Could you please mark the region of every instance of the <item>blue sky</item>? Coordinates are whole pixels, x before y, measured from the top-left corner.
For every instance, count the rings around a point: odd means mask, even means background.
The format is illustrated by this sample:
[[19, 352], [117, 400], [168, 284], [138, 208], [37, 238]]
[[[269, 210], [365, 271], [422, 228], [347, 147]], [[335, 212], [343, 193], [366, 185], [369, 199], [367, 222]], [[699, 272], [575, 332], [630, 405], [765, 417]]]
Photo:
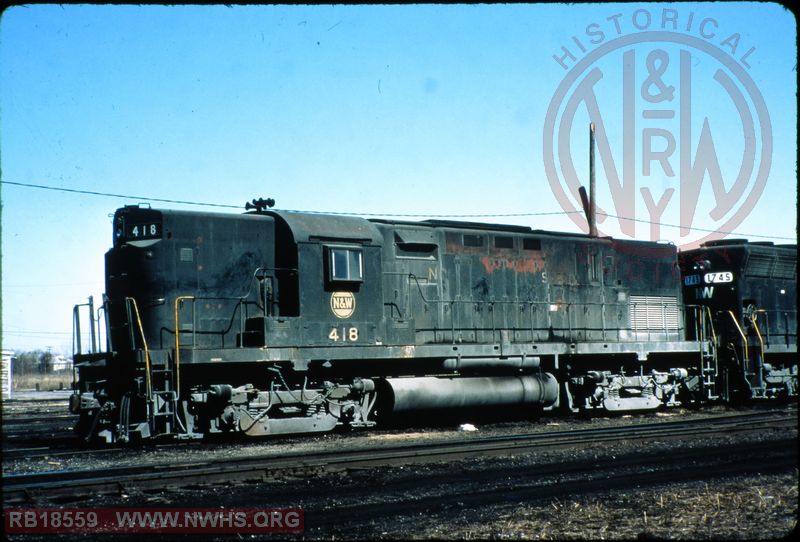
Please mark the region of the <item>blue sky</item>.
[[[786, 243], [796, 240], [796, 20], [777, 3], [725, 3], [357, 6], [26, 6], [7, 9], [0, 20], [0, 157], [2, 161], [2, 275], [3, 349], [47, 348], [70, 352], [71, 306], [103, 291], [103, 256], [111, 241], [110, 215], [117, 207], [142, 201], [32, 188], [10, 183], [237, 206], [254, 197], [273, 197], [282, 209], [363, 213], [434, 215], [556, 213], [552, 215], [486, 217], [479, 220], [521, 224], [543, 229], [580, 231], [564, 212], [546, 176], [545, 120], [557, 90], [568, 73], [553, 57], [567, 48], [579, 59], [615, 39], [663, 30], [709, 44], [729, 63], [683, 43], [641, 42], [608, 54], [595, 63], [604, 76], [595, 89], [618, 170], [624, 135], [620, 118], [624, 51], [636, 52], [636, 115], [648, 104], [641, 89], [659, 65], [646, 62], [656, 48], [670, 58], [659, 82], [681, 94], [680, 50], [691, 52], [692, 148], [696, 148], [705, 119], [713, 135], [714, 151], [728, 190], [751, 150], [757, 168], [764, 156], [764, 133], [749, 140], [742, 135], [746, 118], [712, 77], [721, 69], [743, 96], [744, 110], [759, 127], [757, 102], [733, 70], [746, 74], [767, 108], [773, 147], [762, 195], [735, 229], [735, 236]], [[644, 122], [639, 114], [635, 134], [637, 190], [647, 184], [656, 197], [672, 188], [675, 192], [660, 221], [668, 224], [679, 222], [680, 174], [669, 176], [654, 161], [646, 179], [641, 161]], [[702, 229], [682, 238], [676, 228], [660, 227], [660, 238], [682, 245], [724, 224], [708, 215], [714, 204], [710, 182], [702, 184], [693, 226]], [[579, 104], [570, 131], [561, 131], [581, 179], [586, 169], [588, 112]], [[608, 213], [624, 215], [610, 200], [605, 164], [598, 162], [599, 203]], [[657, 126], [679, 138], [678, 116]], [[636, 199], [635, 219], [648, 220], [642, 199]], [[613, 220], [605, 221], [605, 234], [624, 236]], [[728, 216], [740, 208], [756, 183], [753, 179]], [[639, 221], [634, 236], [648, 240], [649, 226]], [[155, 207], [214, 209], [187, 205], [151, 203]], [[669, 143], [663, 136], [651, 142], [655, 151]]]

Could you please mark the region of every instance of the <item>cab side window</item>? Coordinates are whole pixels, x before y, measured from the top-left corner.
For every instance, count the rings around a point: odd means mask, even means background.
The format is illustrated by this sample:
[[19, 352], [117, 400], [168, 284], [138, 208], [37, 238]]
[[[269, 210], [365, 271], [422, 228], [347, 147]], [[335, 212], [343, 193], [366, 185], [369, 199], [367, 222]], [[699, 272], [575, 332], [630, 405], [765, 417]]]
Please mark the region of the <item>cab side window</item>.
[[332, 282], [363, 282], [363, 253], [361, 248], [349, 247], [327, 247], [328, 265], [328, 279]]

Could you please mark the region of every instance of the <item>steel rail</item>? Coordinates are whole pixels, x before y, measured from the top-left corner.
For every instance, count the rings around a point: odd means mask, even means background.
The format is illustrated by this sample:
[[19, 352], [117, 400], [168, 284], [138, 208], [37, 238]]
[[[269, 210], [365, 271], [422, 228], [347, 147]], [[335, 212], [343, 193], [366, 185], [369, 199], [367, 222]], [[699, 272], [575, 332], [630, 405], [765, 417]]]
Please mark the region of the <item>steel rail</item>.
[[22, 425], [34, 423], [50, 423], [54, 424], [65, 421], [78, 421], [78, 416], [71, 414], [54, 414], [50, 415], [38, 415], [34, 416], [28, 415], [19, 416], [13, 415], [3, 415], [3, 429], [9, 428], [18, 425]]
[[597, 445], [626, 440], [669, 439], [747, 431], [763, 432], [768, 428], [780, 429], [797, 427], [797, 414], [759, 413], [713, 417], [700, 420], [639, 424], [622, 427], [545, 432], [506, 436], [472, 438], [428, 443], [307, 453], [293, 453], [231, 459], [227, 458], [173, 463], [115, 467], [99, 470], [79, 470], [3, 475], [3, 490], [5, 502], [23, 502], [32, 498], [50, 498], [119, 493], [135, 487], [141, 489], [197, 485], [199, 480], [208, 483], [261, 479], [293, 473], [352, 469], [420, 462], [432, 462], [485, 455], [512, 454], [524, 451], [545, 450], [584, 445]]
[[[12, 431], [10, 435], [3, 434], [4, 439], [9, 442], [4, 442], [2, 453], [5, 460], [22, 458], [26, 459], [47, 458], [61, 458], [78, 455], [100, 454], [105, 455], [109, 453], [123, 452], [126, 448], [101, 448], [79, 449], [69, 449], [64, 446], [78, 443], [77, 437], [65, 439], [60, 447], [48, 446], [9, 447], [5, 444], [13, 444], [17, 433]], [[191, 441], [169, 444], [158, 444], [152, 445], [160, 449], [184, 447], [191, 445], [200, 445], [203, 441]], [[540, 433], [528, 433], [498, 437], [482, 437], [483, 439], [500, 438], [507, 440], [518, 439], [525, 439], [531, 436], [544, 434]], [[683, 421], [663, 422], [657, 425], [662, 426], [667, 423], [672, 424], [679, 424]], [[735, 415], [724, 415], [727, 416], [745, 416], [749, 417], [754, 414]], [[551, 435], [558, 434], [554, 432], [545, 433]], [[602, 429], [592, 429], [592, 431], [602, 431]], [[758, 423], [756, 420], [750, 423]], [[28, 432], [23, 433], [30, 436]]]
[[[732, 450], [724, 443], [675, 451], [643, 453], [639, 451], [598, 459], [548, 463], [520, 469], [513, 465], [455, 476], [450, 472], [445, 479], [436, 479], [428, 475], [392, 483], [392, 493], [375, 495], [374, 488], [364, 488], [365, 495], [350, 487], [342, 497], [346, 500], [333, 507], [312, 503], [304, 507], [306, 533], [312, 536], [317, 529], [331, 536], [330, 528], [341, 529], [351, 537], [360, 538], [358, 532], [350, 529], [387, 517], [428, 515], [442, 510], [472, 508], [484, 509], [495, 504], [547, 502], [562, 498], [580, 496], [599, 498], [618, 492], [645, 487], [705, 481], [711, 483], [718, 479], [732, 476], [778, 474], [797, 471], [797, 454], [796, 439], [780, 439], [749, 445], [745, 448]], [[303, 502], [303, 495], [281, 495], [284, 502]]]

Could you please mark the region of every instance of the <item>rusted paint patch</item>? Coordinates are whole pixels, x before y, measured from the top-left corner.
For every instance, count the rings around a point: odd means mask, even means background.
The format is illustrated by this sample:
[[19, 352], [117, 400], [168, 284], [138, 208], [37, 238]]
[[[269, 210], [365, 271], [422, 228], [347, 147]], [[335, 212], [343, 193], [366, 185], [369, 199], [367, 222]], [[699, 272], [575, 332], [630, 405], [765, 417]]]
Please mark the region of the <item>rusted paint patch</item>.
[[490, 274], [496, 271], [506, 269], [510, 270], [516, 273], [534, 273], [541, 272], [544, 268], [544, 260], [541, 258], [508, 258], [488, 256], [483, 256], [481, 261], [487, 273]]

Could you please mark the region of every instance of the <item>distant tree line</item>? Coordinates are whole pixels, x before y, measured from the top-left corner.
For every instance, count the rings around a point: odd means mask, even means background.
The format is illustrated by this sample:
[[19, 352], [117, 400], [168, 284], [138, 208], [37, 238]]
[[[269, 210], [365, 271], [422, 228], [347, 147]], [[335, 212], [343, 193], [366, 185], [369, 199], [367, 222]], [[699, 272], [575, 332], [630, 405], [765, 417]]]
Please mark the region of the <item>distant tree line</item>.
[[53, 372], [53, 366], [57, 356], [51, 352], [42, 350], [35, 350], [17, 353], [12, 357], [12, 370], [14, 375], [47, 374]]

